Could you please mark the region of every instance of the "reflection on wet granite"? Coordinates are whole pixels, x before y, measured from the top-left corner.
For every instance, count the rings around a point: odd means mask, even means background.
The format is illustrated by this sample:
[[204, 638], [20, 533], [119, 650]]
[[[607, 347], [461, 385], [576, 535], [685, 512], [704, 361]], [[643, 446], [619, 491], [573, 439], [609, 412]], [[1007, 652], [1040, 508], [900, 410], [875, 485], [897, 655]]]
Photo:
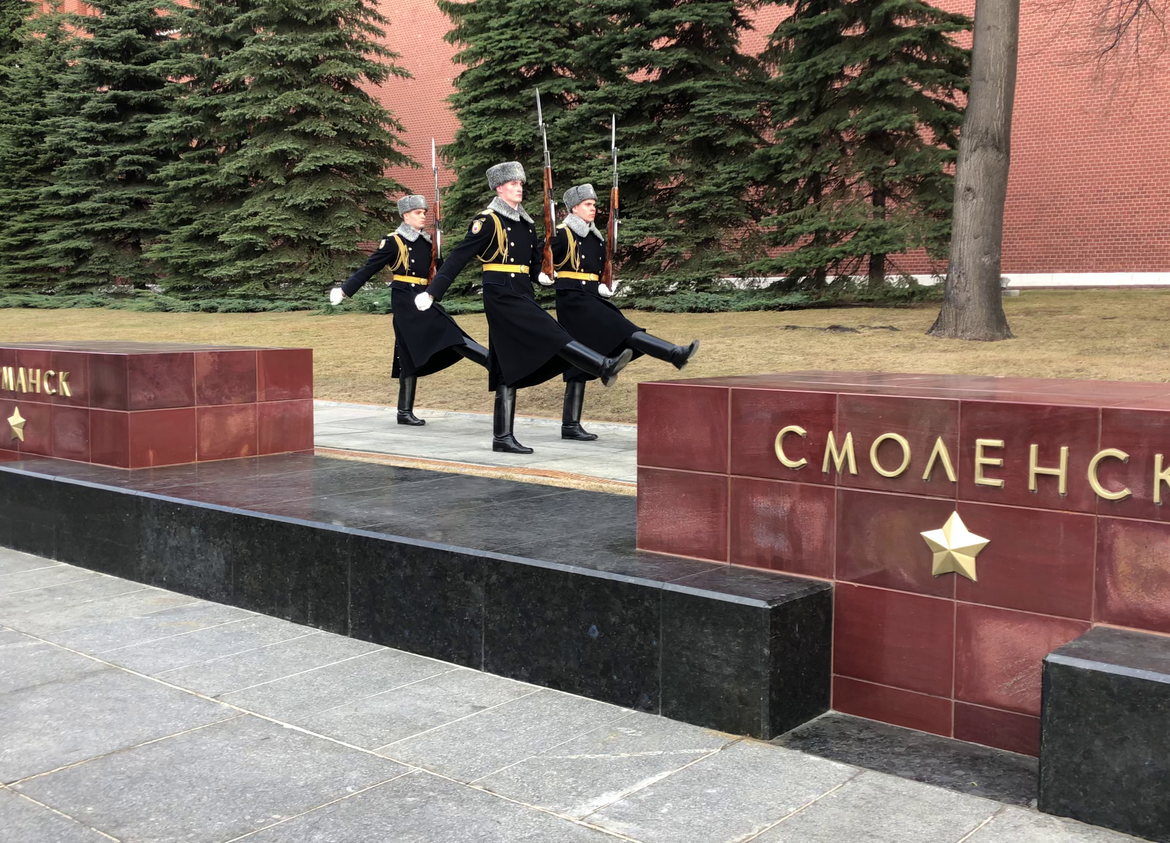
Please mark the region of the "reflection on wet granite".
[[722, 730], [767, 738], [820, 712], [828, 704], [831, 586], [821, 581], [637, 551], [634, 497], [302, 455], [283, 455], [133, 471], [45, 459], [0, 465], [0, 543], [158, 586], [530, 682]]
[[1050, 653], [1044, 660], [1039, 809], [1157, 841], [1170, 841], [1170, 801], [1167, 797], [1167, 784], [1170, 780], [1170, 637], [1142, 632], [1098, 627]]
[[841, 762], [1011, 804], [1026, 806], [1034, 804], [1037, 790], [1037, 759], [1026, 756], [842, 714], [831, 712], [775, 739], [772, 743]]

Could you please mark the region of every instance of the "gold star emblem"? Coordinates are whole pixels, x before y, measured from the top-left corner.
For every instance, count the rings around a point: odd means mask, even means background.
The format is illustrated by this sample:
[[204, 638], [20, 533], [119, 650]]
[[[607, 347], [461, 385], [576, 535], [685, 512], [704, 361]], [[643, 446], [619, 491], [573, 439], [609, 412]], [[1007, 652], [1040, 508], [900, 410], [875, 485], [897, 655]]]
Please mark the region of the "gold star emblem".
[[933, 564], [932, 573], [935, 577], [947, 573], [957, 573], [973, 581], [977, 581], [975, 556], [989, 543], [988, 539], [976, 535], [968, 531], [957, 512], [954, 512], [941, 529], [921, 533], [933, 553]]
[[20, 414], [18, 408], [14, 408], [14, 413], [7, 420], [10, 425], [12, 433], [12, 439], [18, 439], [23, 442], [24, 440], [24, 427], [26, 420]]

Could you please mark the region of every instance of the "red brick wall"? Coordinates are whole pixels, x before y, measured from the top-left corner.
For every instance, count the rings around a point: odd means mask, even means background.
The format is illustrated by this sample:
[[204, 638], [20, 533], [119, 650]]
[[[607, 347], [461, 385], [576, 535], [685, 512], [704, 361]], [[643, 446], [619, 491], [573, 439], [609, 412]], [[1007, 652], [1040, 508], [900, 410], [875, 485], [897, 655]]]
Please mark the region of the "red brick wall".
[[[1090, 5], [1083, 0], [1046, 10], [1025, 2], [1022, 15], [1020, 59], [1014, 119], [1011, 175], [1005, 222], [1004, 273], [1170, 272], [1170, 52], [1144, 68], [1098, 75], [1093, 60], [1084, 55], [1093, 42], [1087, 27]], [[428, 168], [431, 135], [440, 143], [450, 140], [458, 123], [443, 100], [459, 68], [449, 63], [456, 49], [442, 40], [449, 22], [429, 0], [411, 4], [382, 0], [382, 11], [391, 18], [390, 43], [402, 56], [400, 63], [415, 75], [414, 81], [391, 80], [378, 95], [405, 125], [410, 154]], [[779, 16], [774, 7], [760, 14], [756, 32], [745, 39], [745, 49], [758, 50]], [[412, 189], [430, 193], [430, 171], [395, 171], [393, 175]], [[974, 0], [935, 0], [943, 9], [973, 13]], [[908, 272], [929, 272], [926, 262], [920, 258], [899, 264]]]

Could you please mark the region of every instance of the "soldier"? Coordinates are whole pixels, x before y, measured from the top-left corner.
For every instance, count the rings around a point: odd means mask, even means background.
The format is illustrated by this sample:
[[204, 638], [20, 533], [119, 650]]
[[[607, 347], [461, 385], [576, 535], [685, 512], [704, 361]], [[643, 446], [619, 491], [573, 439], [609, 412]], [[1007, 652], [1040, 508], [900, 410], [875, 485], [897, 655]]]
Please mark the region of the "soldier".
[[533, 282], [549, 285], [554, 283], [540, 272], [541, 246], [533, 220], [521, 206], [526, 175], [520, 162], [504, 162], [487, 169], [488, 184], [497, 194], [487, 209], [475, 217], [464, 240], [453, 249], [427, 289], [416, 296], [416, 304], [421, 311], [440, 299], [459, 272], [474, 258], [481, 260], [484, 308], [489, 327], [489, 389], [496, 392], [493, 431], [493, 451], [526, 454], [533, 450], [523, 446], [514, 437], [515, 390], [546, 381], [574, 366], [610, 386], [633, 356], [627, 349], [615, 357], [605, 357], [573, 339], [535, 300]]
[[[624, 349], [633, 351], [635, 357], [645, 354], [669, 362], [681, 370], [698, 350], [699, 341], [695, 340], [685, 347], [672, 344], [649, 334], [628, 320], [617, 307], [605, 299], [614, 292], [599, 283], [606, 256], [606, 242], [594, 224], [596, 213], [596, 194], [592, 185], [584, 184], [569, 188], [562, 197], [569, 214], [558, 228], [553, 241], [557, 320], [572, 336], [585, 345], [611, 355], [618, 354]], [[571, 369], [563, 375], [566, 383], [561, 433], [563, 439], [590, 441], [597, 439], [597, 435], [588, 432], [580, 425], [586, 382], [592, 375], [578, 369]]]
[[394, 232], [382, 240], [378, 250], [338, 288], [331, 290], [330, 299], [334, 305], [353, 295], [379, 270], [389, 264], [392, 273], [391, 302], [395, 340], [392, 376], [399, 379], [397, 422], [404, 425], [420, 426], [426, 423], [413, 414], [417, 378], [439, 371], [464, 358], [488, 367], [488, 350], [467, 335], [441, 307], [422, 313], [413, 304], [418, 290], [427, 286], [433, 259], [431, 238], [425, 230], [428, 206], [425, 196], [415, 194], [403, 197], [397, 204], [404, 221]]

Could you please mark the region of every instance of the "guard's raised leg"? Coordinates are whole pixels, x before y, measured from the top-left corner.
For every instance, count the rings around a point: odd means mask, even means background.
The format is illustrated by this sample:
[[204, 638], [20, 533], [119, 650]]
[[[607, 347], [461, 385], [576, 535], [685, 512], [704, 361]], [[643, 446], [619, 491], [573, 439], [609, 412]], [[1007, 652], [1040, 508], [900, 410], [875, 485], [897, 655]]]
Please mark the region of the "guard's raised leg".
[[493, 451], [520, 454], [532, 454], [534, 449], [523, 446], [516, 440], [513, 432], [514, 426], [516, 392], [515, 388], [500, 385], [496, 389], [493, 423]]
[[585, 431], [580, 422], [583, 409], [583, 403], [586, 385], [584, 381], [574, 380], [566, 382], [562, 419], [561, 438], [569, 440], [584, 441], [592, 441], [597, 439], [598, 435]]
[[397, 410], [397, 420], [398, 424], [413, 426], [420, 426], [425, 425], [426, 421], [416, 417], [413, 412], [417, 382], [417, 378], [412, 376], [408, 377], [399, 377], [399, 392]]
[[486, 368], [488, 367], [489, 363], [488, 349], [473, 340], [466, 337], [463, 345], [455, 346], [454, 350], [463, 357]]
[[632, 353], [629, 349], [623, 350], [617, 357], [606, 357], [594, 351], [581, 343], [574, 341], [569, 343], [560, 350], [559, 355], [580, 370], [589, 374], [600, 378], [606, 387], [612, 386], [616, 381], [618, 374], [632, 360]]
[[679, 346], [657, 337], [650, 335], [642, 330], [629, 336], [626, 342], [630, 347], [649, 356], [669, 362], [679, 370], [683, 369], [692, 357], [697, 353], [699, 346], [699, 340], [694, 340], [687, 346]]

